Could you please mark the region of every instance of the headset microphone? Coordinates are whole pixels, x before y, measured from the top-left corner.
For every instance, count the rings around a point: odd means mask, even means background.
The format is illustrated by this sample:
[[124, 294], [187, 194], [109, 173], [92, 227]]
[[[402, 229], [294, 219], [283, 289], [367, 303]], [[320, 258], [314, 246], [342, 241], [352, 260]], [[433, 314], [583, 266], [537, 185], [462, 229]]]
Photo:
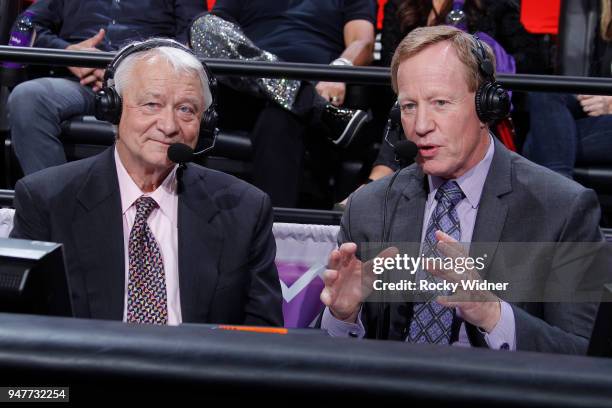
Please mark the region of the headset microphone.
[[193, 161], [194, 156], [194, 150], [189, 146], [185, 144], [181, 143], [174, 143], [168, 148], [167, 155], [168, 159], [173, 162], [178, 164], [182, 164]]
[[216, 137], [216, 129], [215, 134], [212, 140], [211, 146], [197, 152], [194, 152], [194, 149], [187, 145], [183, 143], [175, 143], [169, 146], [167, 153], [168, 159], [173, 162], [179, 164], [184, 164], [193, 161], [197, 156], [202, 155], [210, 151], [215, 147]]
[[414, 142], [407, 140], [403, 140], [395, 144], [394, 150], [396, 157], [400, 163], [400, 167], [404, 167], [408, 164], [413, 163], [418, 152], [418, 147]]

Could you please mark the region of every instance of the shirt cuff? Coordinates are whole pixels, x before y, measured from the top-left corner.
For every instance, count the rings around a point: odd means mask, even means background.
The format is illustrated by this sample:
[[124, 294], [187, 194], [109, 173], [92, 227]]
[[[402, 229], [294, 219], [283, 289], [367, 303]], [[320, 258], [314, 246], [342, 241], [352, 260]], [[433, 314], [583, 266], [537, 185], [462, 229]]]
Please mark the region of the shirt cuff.
[[514, 314], [511, 307], [507, 302], [500, 300], [500, 318], [496, 325], [490, 333], [484, 333], [484, 337], [487, 344], [491, 349], [516, 351], [516, 327]]
[[50, 46], [52, 48], [61, 49], [65, 49], [72, 44], [68, 42], [58, 37], [59, 38], [55, 38], [51, 41]]
[[331, 337], [348, 337], [363, 338], [365, 335], [365, 329], [361, 320], [361, 308], [357, 317], [356, 323], [349, 323], [338, 319], [334, 317], [328, 307], [326, 307], [323, 313], [321, 324], [321, 328], [326, 330]]

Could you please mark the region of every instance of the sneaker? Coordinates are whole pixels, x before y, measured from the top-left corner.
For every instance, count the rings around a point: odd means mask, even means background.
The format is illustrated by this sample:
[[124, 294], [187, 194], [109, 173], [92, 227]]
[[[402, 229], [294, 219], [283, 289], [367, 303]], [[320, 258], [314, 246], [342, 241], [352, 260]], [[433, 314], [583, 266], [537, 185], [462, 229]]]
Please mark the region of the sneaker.
[[325, 124], [329, 131], [329, 139], [335, 144], [344, 148], [348, 147], [353, 141], [362, 126], [370, 120], [370, 115], [366, 111], [344, 108], [339, 108], [328, 103], [323, 110], [321, 117], [321, 121]]

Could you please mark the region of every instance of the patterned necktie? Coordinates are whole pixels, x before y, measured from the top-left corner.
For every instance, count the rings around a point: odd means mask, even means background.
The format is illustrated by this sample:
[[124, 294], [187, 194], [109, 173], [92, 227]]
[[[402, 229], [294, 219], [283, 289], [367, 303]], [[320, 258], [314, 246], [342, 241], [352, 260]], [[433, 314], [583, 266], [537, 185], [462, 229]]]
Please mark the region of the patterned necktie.
[[[437, 295], [432, 295], [428, 302], [417, 302], [413, 303], [413, 317], [409, 329], [407, 341], [415, 343], [449, 344], [454, 312], [452, 308], [443, 307], [434, 300]], [[423, 244], [423, 253], [426, 257], [431, 256], [439, 256], [435, 248], [436, 244], [435, 232], [439, 230], [459, 241], [461, 237], [460, 224], [455, 206], [463, 199], [464, 195], [456, 181], [447, 181], [437, 190], [436, 195], [437, 204], [430, 218]], [[417, 272], [417, 280], [431, 278], [428, 272], [421, 270]]]
[[147, 223], [147, 219], [153, 210], [159, 206], [151, 197], [142, 196], [135, 201], [136, 214], [133, 226], [130, 233], [128, 246], [129, 262], [129, 269], [127, 305], [127, 322], [157, 324], [167, 324], [167, 300], [165, 276], [161, 251]]

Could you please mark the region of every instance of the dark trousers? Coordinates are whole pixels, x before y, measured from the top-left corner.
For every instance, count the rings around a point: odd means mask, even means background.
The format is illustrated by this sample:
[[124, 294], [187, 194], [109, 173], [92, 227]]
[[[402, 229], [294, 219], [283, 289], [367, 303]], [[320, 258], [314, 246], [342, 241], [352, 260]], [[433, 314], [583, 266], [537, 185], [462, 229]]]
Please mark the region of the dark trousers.
[[592, 117], [585, 114], [575, 96], [571, 94], [553, 93], [529, 93], [530, 131], [525, 142], [523, 153], [527, 158], [570, 178], [573, 178], [573, 170], [576, 164], [612, 164], [612, 115], [604, 115]]
[[253, 171], [253, 184], [271, 196], [272, 206], [283, 207], [295, 207], [297, 203], [303, 166], [306, 130], [311, 126], [315, 126], [320, 120], [320, 113], [326, 101], [318, 95], [311, 83], [304, 81], [291, 111], [286, 110], [274, 102], [243, 93], [239, 93], [224, 86], [220, 86], [220, 127], [231, 128], [237, 127], [251, 129], [250, 135], [253, 145], [252, 167]]

